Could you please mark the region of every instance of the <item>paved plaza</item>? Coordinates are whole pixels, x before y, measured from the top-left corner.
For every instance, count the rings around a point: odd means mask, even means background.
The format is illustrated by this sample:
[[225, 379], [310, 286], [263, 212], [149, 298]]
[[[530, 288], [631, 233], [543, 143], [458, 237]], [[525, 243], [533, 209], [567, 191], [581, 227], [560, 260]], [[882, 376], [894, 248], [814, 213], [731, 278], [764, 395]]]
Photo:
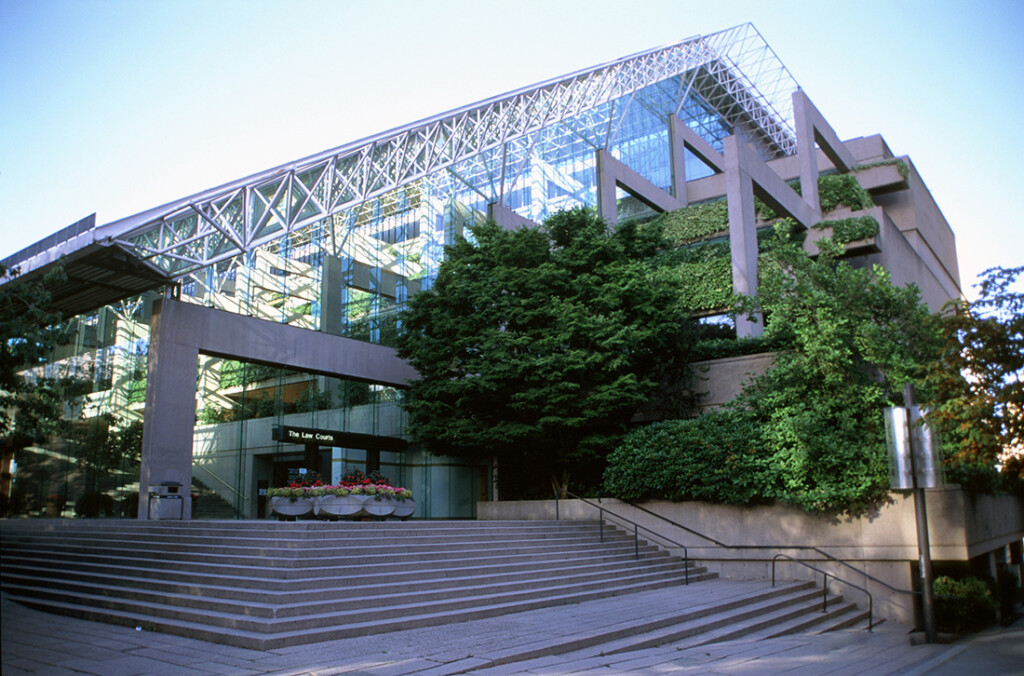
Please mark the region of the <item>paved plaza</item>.
[[605, 654], [601, 645], [545, 656], [544, 645], [579, 628], [611, 627], [630, 614], [621, 606], [652, 608], [685, 600], [671, 589], [526, 612], [495, 618], [264, 651], [236, 648], [198, 640], [49, 614], [26, 608], [2, 596], [2, 664], [4, 676], [92, 674], [104, 676], [199, 674], [265, 674], [288, 675], [371, 674], [382, 676], [405, 674], [741, 674], [954, 674], [1024, 674], [1024, 620], [947, 645], [911, 645], [906, 627], [885, 622], [872, 633], [857, 629], [818, 635], [797, 635], [765, 640], [738, 640], [686, 648], [671, 645], [619, 654]]

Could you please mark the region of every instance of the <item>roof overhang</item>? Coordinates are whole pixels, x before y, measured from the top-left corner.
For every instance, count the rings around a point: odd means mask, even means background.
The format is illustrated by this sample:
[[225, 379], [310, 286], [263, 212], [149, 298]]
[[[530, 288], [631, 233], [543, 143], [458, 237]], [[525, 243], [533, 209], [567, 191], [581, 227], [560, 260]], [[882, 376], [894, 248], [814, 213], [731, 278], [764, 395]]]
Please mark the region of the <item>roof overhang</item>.
[[25, 281], [41, 280], [50, 270], [62, 264], [66, 277], [64, 281], [49, 288], [52, 298], [52, 308], [66, 318], [92, 311], [112, 303], [171, 284], [173, 280], [157, 267], [118, 243], [96, 240], [95, 229], [88, 229], [56, 246], [45, 249], [19, 263], [17, 279]]

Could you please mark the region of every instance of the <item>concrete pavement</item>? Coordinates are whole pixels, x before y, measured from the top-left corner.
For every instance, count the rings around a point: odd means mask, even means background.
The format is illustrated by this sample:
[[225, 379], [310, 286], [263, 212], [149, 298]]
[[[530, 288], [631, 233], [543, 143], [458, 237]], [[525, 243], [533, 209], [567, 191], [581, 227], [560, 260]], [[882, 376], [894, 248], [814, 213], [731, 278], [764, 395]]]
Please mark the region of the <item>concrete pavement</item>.
[[685, 598], [666, 590], [526, 612], [495, 618], [263, 651], [236, 648], [197, 640], [49, 614], [23, 607], [3, 595], [0, 608], [2, 664], [4, 676], [87, 674], [107, 676], [198, 674], [272, 674], [280, 676], [347, 674], [379, 675], [476, 673], [481, 674], [663, 674], [852, 674], [1007, 674], [1024, 672], [1024, 619], [1006, 628], [993, 629], [949, 645], [910, 645], [906, 628], [886, 622], [871, 632], [847, 630], [821, 635], [796, 635], [757, 641], [739, 640], [681, 649], [674, 645], [603, 656], [600, 644], [571, 652], [519, 660], [516, 656], [536, 655], [550, 637], [570, 635], [577, 627], [613, 627], [627, 615], [624, 602], [632, 609], [684, 602]]

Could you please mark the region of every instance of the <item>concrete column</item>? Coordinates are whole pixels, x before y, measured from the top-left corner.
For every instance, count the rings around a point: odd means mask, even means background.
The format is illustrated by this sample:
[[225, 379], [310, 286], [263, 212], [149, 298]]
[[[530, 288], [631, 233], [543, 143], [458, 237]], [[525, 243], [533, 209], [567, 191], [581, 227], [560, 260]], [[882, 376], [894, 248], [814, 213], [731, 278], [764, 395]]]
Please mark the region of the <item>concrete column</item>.
[[148, 361], [148, 371], [144, 425], [141, 457], [139, 519], [148, 519], [148, 496], [150, 487], [165, 481], [175, 481], [181, 483], [184, 496], [184, 519], [191, 519], [190, 489], [192, 472], [192, 449], [195, 420], [195, 399], [199, 351], [193, 334], [194, 328], [177, 316], [181, 303], [163, 302], [154, 305]]
[[342, 329], [343, 264], [340, 257], [324, 254], [321, 270], [320, 295], [320, 308], [319, 331], [335, 335], [342, 335]]
[[794, 117], [796, 129], [798, 154], [798, 163], [800, 172], [801, 194], [804, 202], [808, 204], [814, 212], [820, 213], [820, 204], [817, 181], [818, 177], [817, 156], [815, 145], [813, 120], [807, 107], [809, 103], [805, 96], [793, 96]]
[[685, 163], [685, 143], [680, 130], [683, 125], [682, 121], [674, 114], [669, 114], [668, 121], [670, 148], [670, 161], [672, 181], [672, 194], [679, 201], [681, 206], [688, 206]]
[[[735, 294], [757, 296], [758, 268], [758, 252], [753, 187], [752, 179], [747, 172], [741, 169], [737, 144], [741, 142], [737, 136], [729, 136], [724, 141], [726, 172], [726, 193], [728, 209], [733, 288]], [[737, 337], [760, 335], [763, 331], [763, 322], [759, 316], [753, 321], [739, 315], [736, 319]]]
[[612, 158], [606, 149], [598, 149], [596, 153], [596, 176], [598, 211], [599, 215], [609, 224], [616, 224], [618, 216], [617, 212], [616, 183], [613, 169], [609, 165], [608, 159]]

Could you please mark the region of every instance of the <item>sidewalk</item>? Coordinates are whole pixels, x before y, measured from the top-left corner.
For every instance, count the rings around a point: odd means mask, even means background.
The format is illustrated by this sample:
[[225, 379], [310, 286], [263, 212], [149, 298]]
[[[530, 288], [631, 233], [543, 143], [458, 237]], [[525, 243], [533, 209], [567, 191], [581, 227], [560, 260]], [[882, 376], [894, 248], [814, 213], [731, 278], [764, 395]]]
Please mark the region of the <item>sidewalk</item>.
[[[2, 667], [5, 676], [22, 674], [124, 676], [151, 674], [170, 676], [177, 674], [272, 674], [280, 676], [347, 674], [373, 674], [377, 675], [478, 673], [483, 674], [652, 673], [836, 674], [1019, 674], [1024, 664], [1024, 619], [1008, 627], [991, 630], [954, 644], [910, 646], [904, 627], [885, 622], [871, 634], [859, 629], [820, 635], [797, 635], [761, 641], [733, 641], [681, 650], [669, 646], [603, 657], [598, 648], [493, 667], [488, 655], [513, 653], [516, 646], [534, 645], [545, 636], [566, 633], [576, 623], [608, 623], [624, 597], [520, 613], [504, 617], [264, 651], [242, 649], [191, 639], [43, 613], [21, 606], [4, 595], [0, 599]], [[654, 604], [671, 602], [664, 592], [648, 592], [630, 601]]]

